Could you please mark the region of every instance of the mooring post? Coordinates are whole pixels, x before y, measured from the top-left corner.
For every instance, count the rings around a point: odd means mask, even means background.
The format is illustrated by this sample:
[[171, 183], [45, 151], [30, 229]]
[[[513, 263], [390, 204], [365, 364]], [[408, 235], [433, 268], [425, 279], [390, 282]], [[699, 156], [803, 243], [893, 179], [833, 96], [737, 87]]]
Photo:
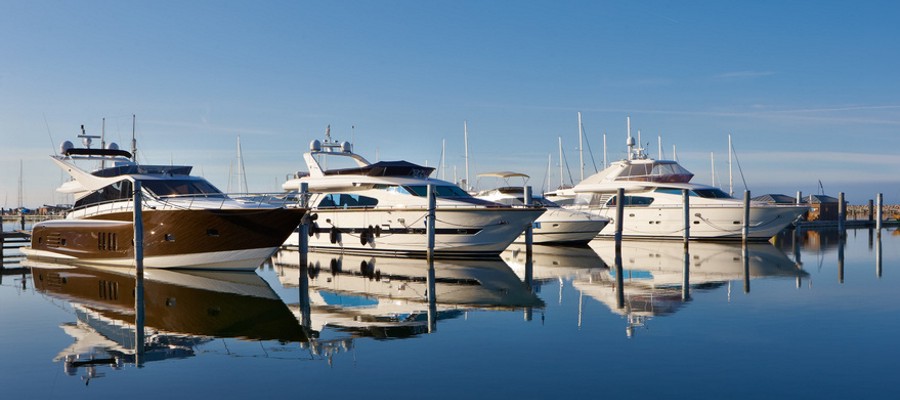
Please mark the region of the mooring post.
[[683, 241], [684, 247], [686, 253], [689, 244], [690, 234], [690, 197], [688, 189], [682, 189], [683, 205], [683, 228], [684, 226]]
[[881, 237], [879, 236], [875, 244], [876, 272], [876, 277], [881, 279], [882, 275], [882, 254]]
[[743, 209], [742, 239], [742, 243], [747, 243], [749, 238], [750, 220], [750, 201], [751, 195], [749, 190], [745, 190], [744, 194]]
[[683, 271], [682, 294], [682, 301], [688, 301], [690, 298], [690, 259], [689, 248], [686, 242], [685, 244], [683, 256]]
[[134, 205], [133, 213], [134, 245], [135, 279], [135, 366], [141, 366], [144, 349], [144, 292], [143, 281], [144, 277], [143, 264], [143, 233], [142, 210], [142, 188], [141, 181], [135, 179], [133, 187], [133, 201]]
[[[526, 256], [532, 254], [533, 236], [533, 229], [534, 224], [530, 223], [526, 228], [524, 234], [525, 234]], [[530, 186], [524, 186], [524, 204], [527, 208], [531, 208], [533, 204], [532, 187]]]
[[427, 213], [427, 235], [428, 239], [427, 248], [427, 256], [429, 260], [432, 260], [434, 256], [435, 238], [435, 216], [436, 200], [434, 186], [433, 184], [427, 184], [427, 191], [428, 204]]
[[839, 238], [838, 253], [838, 279], [840, 284], [844, 284], [844, 263], [845, 259], [844, 255], [845, 247], [845, 239], [843, 235]]
[[802, 204], [802, 191], [797, 191], [795, 202], [798, 205]]
[[616, 193], [616, 207], [615, 230], [615, 248], [617, 253], [621, 252], [621, 245], [623, 233], [624, 205], [624, 188], [618, 188]]
[[744, 293], [750, 293], [750, 280], [749, 257], [749, 245], [745, 240], [742, 246], [742, 253], [743, 275], [744, 280], [743, 282], [744, 286], [743, 287]]
[[309, 208], [309, 199], [308, 182], [301, 182], [299, 190], [300, 198], [300, 207], [305, 210], [305, 215], [301, 219], [301, 223], [299, 227], [299, 249], [301, 261], [305, 266], [308, 252], [309, 227], [311, 219]]
[[25, 215], [23, 211], [20, 211], [20, 228], [23, 232], [25, 229]]
[[877, 204], [876, 227], [877, 235], [880, 239], [881, 233], [883, 218], [883, 194], [878, 192], [877, 197]]
[[430, 256], [427, 261], [428, 265], [427, 280], [427, 292], [428, 310], [427, 315], [428, 329], [428, 333], [432, 333], [436, 331], [437, 314], [436, 305], [436, 289], [435, 274], [434, 259]]
[[845, 229], [846, 213], [846, 209], [845, 196], [844, 192], [839, 192], [838, 217], [838, 226], [839, 234], [842, 238], [846, 234]]

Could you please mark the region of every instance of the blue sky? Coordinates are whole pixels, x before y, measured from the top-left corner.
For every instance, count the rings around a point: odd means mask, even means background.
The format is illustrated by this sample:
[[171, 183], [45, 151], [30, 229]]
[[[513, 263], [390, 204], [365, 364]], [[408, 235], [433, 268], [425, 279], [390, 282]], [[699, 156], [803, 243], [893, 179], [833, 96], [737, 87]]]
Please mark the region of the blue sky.
[[624, 156], [626, 116], [655, 156], [660, 135], [667, 158], [676, 144], [680, 162], [694, 173], [696, 182], [711, 183], [710, 152], [715, 154], [718, 181], [727, 183], [727, 135], [731, 133], [747, 184], [754, 194], [817, 192], [820, 179], [828, 194], [844, 191], [851, 202], [862, 203], [882, 191], [887, 202], [900, 202], [900, 53], [898, 48], [900, 4], [894, 2], [764, 1], [566, 1], [562, 2], [480, 1], [267, 1], [0, 1], [0, 200], [5, 207], [16, 207], [19, 163], [23, 162], [26, 206], [66, 201], [53, 191], [63, 177], [47, 158], [62, 140], [74, 140], [81, 124], [98, 134], [105, 116], [107, 135], [125, 147], [131, 136], [131, 114], [137, 115], [137, 134], [142, 162], [187, 164], [225, 190], [239, 135], [251, 191], [276, 191], [287, 174], [304, 168], [300, 154], [331, 125], [333, 138], [354, 140], [357, 151], [373, 160], [401, 159], [434, 165], [440, 161], [441, 141], [446, 138], [448, 175], [464, 173], [463, 122], [468, 121], [472, 173], [512, 169], [532, 174], [531, 184], [540, 189], [552, 153], [552, 185], [558, 185], [558, 137], [562, 136], [568, 164], [577, 181], [577, 114], [580, 110], [595, 160], [602, 164], [602, 133], [606, 133], [610, 160]]

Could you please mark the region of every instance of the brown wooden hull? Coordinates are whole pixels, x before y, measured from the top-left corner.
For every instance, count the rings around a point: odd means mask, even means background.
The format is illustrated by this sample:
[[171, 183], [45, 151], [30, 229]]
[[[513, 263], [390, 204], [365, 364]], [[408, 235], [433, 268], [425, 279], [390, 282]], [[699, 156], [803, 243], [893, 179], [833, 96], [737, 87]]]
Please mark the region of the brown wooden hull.
[[[270, 209], [144, 210], [142, 217], [144, 229], [143, 251], [145, 268], [162, 268], [253, 269], [273, 254], [298, 225], [305, 210], [279, 208]], [[132, 265], [134, 256], [132, 213], [122, 212], [101, 215], [79, 220], [57, 220], [36, 224], [32, 230], [32, 248], [23, 250], [29, 257], [51, 258], [60, 262], [86, 262], [107, 265]]]

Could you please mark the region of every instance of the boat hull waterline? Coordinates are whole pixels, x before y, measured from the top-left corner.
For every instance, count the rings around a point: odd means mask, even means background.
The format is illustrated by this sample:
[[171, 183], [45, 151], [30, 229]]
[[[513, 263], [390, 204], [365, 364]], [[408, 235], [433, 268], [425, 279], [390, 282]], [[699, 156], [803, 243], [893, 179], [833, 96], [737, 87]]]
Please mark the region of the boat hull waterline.
[[[428, 237], [426, 227], [427, 210], [420, 208], [403, 209], [399, 208], [381, 209], [376, 208], [358, 209], [319, 209], [315, 211], [318, 216], [308, 239], [309, 248], [316, 251], [350, 253], [373, 253], [410, 256], [423, 256], [427, 255]], [[435, 244], [434, 253], [435, 257], [462, 258], [497, 256], [527, 228], [545, 209], [513, 208], [438, 208], [435, 218]], [[299, 232], [294, 232], [284, 244], [288, 247], [299, 246]]]
[[[145, 268], [180, 268], [244, 270], [254, 270], [274, 253], [300, 222], [304, 209], [275, 208], [269, 209], [145, 210], [142, 215], [144, 229], [143, 264]], [[134, 266], [134, 258], [132, 213], [122, 212], [100, 215], [86, 219], [48, 221], [35, 225], [32, 234], [32, 245], [21, 250], [29, 258], [41, 259], [64, 263], [115, 266]]]

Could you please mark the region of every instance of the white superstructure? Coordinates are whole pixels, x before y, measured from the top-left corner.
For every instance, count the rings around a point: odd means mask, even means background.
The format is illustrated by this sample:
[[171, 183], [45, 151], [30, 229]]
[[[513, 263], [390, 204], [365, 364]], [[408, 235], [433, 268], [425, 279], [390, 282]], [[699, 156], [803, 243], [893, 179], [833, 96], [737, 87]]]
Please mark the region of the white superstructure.
[[[633, 138], [629, 137], [629, 159], [614, 162], [607, 168], [585, 179], [572, 189], [562, 189], [545, 195], [551, 200], [567, 204], [573, 209], [586, 211], [613, 219], [616, 212], [616, 193], [619, 188], [624, 190], [624, 205], [623, 236], [629, 238], [680, 239], [684, 234], [683, 190], [688, 190], [690, 213], [690, 239], [740, 239], [742, 235], [743, 219], [743, 201], [732, 197], [715, 187], [690, 183], [693, 174], [674, 161], [650, 159], [641, 148], [635, 148]], [[808, 208], [804, 206], [784, 205], [750, 202], [749, 238], [753, 240], [767, 240], [797, 220]], [[611, 222], [600, 232], [600, 236], [614, 236], [615, 224]]]
[[[325, 142], [312, 141], [309, 152], [304, 154], [309, 173], [298, 173], [282, 185], [285, 190], [297, 191], [306, 182], [311, 196], [308, 204], [313, 208], [315, 219], [309, 232], [309, 248], [324, 251], [382, 253], [408, 255], [424, 255], [427, 251], [426, 219], [428, 214], [427, 186], [432, 184], [436, 193], [435, 256], [472, 257], [499, 254], [545, 211], [541, 207], [511, 207], [474, 198], [462, 189], [449, 182], [428, 177], [435, 168], [425, 167], [403, 161], [386, 161], [371, 163], [361, 156], [352, 152], [349, 142], [333, 142], [327, 134]], [[326, 168], [327, 163], [338, 163], [350, 160], [354, 164], [349, 168]], [[298, 246], [300, 233], [295, 232], [284, 244], [288, 246]]]

